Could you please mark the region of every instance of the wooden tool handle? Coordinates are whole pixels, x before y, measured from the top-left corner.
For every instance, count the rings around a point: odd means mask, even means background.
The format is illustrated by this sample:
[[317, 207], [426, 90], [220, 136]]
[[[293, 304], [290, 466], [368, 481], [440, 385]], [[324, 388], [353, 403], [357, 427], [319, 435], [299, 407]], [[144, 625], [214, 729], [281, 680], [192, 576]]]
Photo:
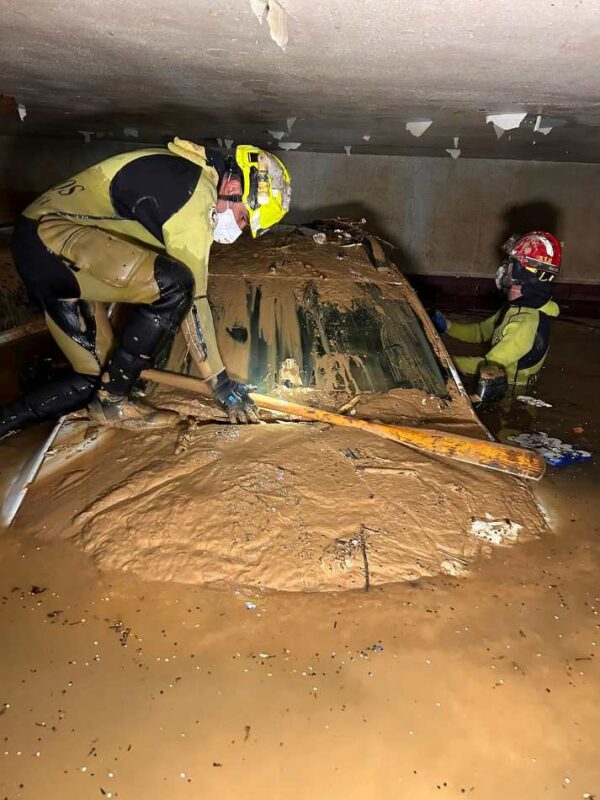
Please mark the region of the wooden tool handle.
[[[534, 480], [540, 480], [544, 474], [546, 465], [544, 459], [534, 451], [431, 429], [390, 425], [361, 419], [298, 404], [281, 399], [251, 392], [250, 397], [261, 408], [286, 413], [311, 421], [323, 422], [343, 427], [359, 429], [399, 443], [425, 453], [436, 455]], [[142, 378], [209, 397], [211, 393], [205, 383], [199, 379], [172, 373], [149, 369], [142, 372]]]

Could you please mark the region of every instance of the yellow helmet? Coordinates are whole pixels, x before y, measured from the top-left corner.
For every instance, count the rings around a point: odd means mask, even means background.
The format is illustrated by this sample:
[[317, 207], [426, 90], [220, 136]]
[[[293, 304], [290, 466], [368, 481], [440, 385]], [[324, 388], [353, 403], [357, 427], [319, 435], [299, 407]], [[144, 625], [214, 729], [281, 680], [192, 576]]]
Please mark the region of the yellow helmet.
[[236, 161], [243, 173], [244, 183], [242, 200], [249, 213], [250, 229], [253, 237], [255, 238], [282, 219], [289, 209], [291, 197], [291, 178], [284, 164], [273, 154], [251, 145], [237, 145], [235, 155]]

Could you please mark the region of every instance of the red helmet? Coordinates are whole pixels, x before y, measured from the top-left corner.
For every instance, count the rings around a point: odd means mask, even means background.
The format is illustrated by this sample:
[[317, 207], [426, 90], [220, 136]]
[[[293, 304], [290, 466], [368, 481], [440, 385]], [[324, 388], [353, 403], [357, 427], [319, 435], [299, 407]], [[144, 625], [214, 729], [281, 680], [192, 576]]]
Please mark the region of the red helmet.
[[526, 234], [510, 238], [505, 245], [505, 250], [509, 256], [517, 261], [522, 268], [532, 273], [541, 280], [549, 281], [559, 274], [562, 255], [561, 244], [553, 234], [542, 231], [533, 231]]

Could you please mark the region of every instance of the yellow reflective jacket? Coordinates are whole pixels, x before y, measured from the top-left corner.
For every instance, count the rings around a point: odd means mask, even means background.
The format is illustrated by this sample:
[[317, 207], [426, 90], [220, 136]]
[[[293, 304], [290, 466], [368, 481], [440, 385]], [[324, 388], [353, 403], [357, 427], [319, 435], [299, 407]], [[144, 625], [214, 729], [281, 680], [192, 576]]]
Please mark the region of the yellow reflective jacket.
[[[216, 374], [224, 368], [218, 350], [212, 317], [207, 298], [208, 263], [216, 216], [218, 173], [207, 161], [205, 147], [177, 138], [165, 148], [147, 148], [113, 156], [77, 174], [70, 179], [55, 186], [25, 209], [24, 216], [39, 221], [60, 217], [80, 225], [96, 227], [120, 237], [134, 240], [158, 251], [162, 251], [185, 264], [193, 273], [195, 280], [195, 315], [191, 313], [182, 326], [192, 353], [197, 361], [205, 351], [197, 340], [197, 319], [205, 339], [208, 356], [203, 364], [198, 363], [200, 374], [205, 378]], [[113, 190], [116, 178], [135, 162], [154, 155], [170, 158], [182, 158], [198, 166], [197, 179], [181, 201], [174, 204], [173, 211], [154, 234], [136, 219], [124, 218], [119, 213]]]
[[457, 368], [464, 374], [477, 374], [484, 364], [500, 365], [506, 372], [509, 384], [524, 386], [534, 378], [542, 367], [547, 354], [549, 341], [549, 317], [558, 317], [559, 307], [552, 299], [538, 309], [522, 306], [506, 306], [490, 317], [480, 322], [463, 323], [451, 322], [448, 332], [449, 336], [461, 341], [473, 343], [491, 342], [491, 348], [484, 357], [452, 356]]

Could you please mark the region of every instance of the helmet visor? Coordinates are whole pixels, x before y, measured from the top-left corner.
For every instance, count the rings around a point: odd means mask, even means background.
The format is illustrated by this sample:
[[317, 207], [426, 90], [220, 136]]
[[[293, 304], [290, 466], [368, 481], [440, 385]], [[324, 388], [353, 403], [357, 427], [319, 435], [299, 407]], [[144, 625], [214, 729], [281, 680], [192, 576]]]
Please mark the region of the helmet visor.
[[521, 261], [525, 268], [529, 268], [549, 273], [553, 276], [559, 273], [559, 268], [550, 263], [527, 256], [522, 256]]

